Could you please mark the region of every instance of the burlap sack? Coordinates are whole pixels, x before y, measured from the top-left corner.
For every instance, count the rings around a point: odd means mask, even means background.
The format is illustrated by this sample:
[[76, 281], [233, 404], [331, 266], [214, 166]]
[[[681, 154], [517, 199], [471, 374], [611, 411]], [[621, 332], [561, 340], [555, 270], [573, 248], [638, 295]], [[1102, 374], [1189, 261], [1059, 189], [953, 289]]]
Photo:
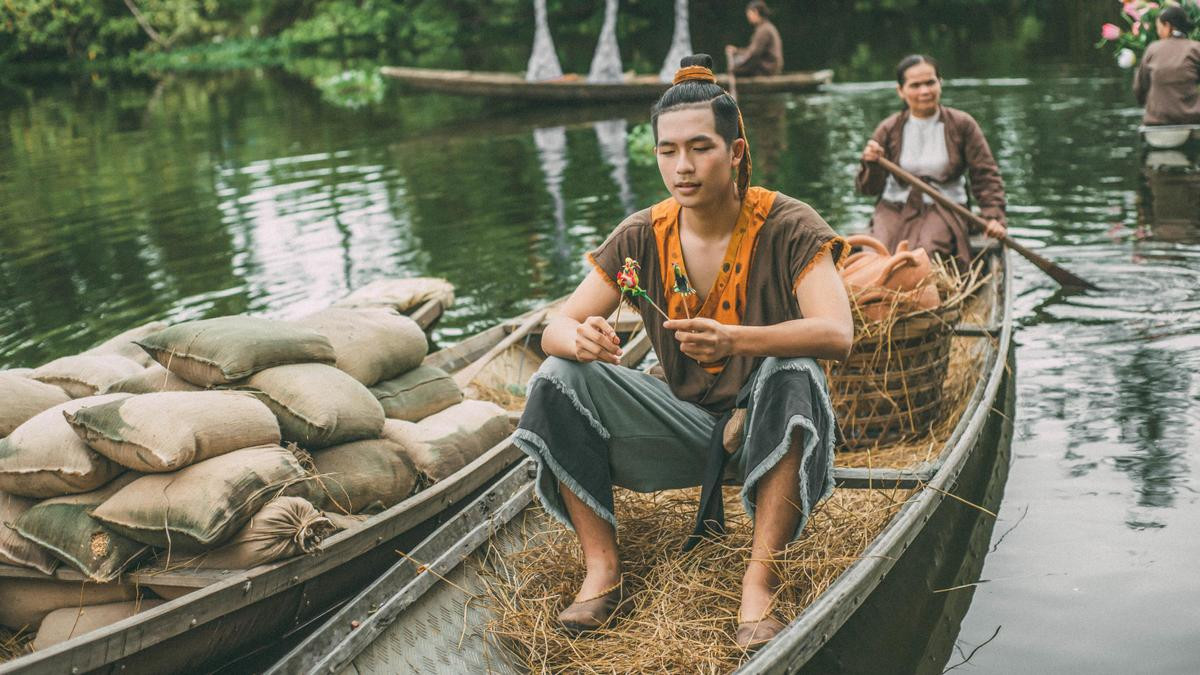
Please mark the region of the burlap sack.
[[134, 600], [138, 597], [137, 588], [131, 584], [97, 584], [89, 582], [12, 578], [0, 578], [0, 625], [15, 631], [25, 629], [32, 631], [50, 612], [59, 609]]
[[441, 411], [463, 400], [463, 393], [450, 375], [438, 368], [430, 366], [420, 366], [398, 377], [378, 383], [370, 391], [380, 402], [387, 418], [411, 421], [417, 421]]
[[277, 417], [284, 441], [295, 442], [308, 449], [326, 447], [355, 440], [378, 437], [382, 429], [384, 417], [382, 406], [366, 387], [347, 374], [331, 366], [320, 364], [297, 364], [268, 369], [254, 375], [244, 385], [246, 390], [255, 392]]
[[333, 348], [325, 337], [293, 323], [247, 316], [230, 316], [182, 323], [137, 340], [137, 344], [151, 354], [159, 363], [187, 381], [202, 387], [228, 383], [245, 378], [259, 371], [284, 364], [318, 362], [332, 364], [335, 360]]
[[135, 615], [163, 604], [164, 600], [144, 599], [144, 600], [65, 608], [50, 612], [42, 621], [32, 645], [34, 651], [41, 650], [97, 629], [103, 628]]
[[439, 300], [444, 308], [449, 308], [454, 302], [454, 286], [447, 281], [439, 278], [419, 277], [404, 279], [378, 279], [356, 290], [341, 300], [335, 303], [335, 307], [388, 307], [402, 313], [415, 308], [430, 300]]
[[80, 398], [94, 395], [105, 390], [114, 383], [142, 371], [143, 367], [130, 359], [114, 354], [81, 354], [71, 356], [61, 357], [35, 369], [31, 377], [35, 380], [60, 387], [73, 398]]
[[135, 341], [142, 338], [167, 328], [168, 324], [163, 321], [153, 321], [125, 331], [83, 352], [85, 354], [113, 354], [125, 357], [138, 363], [144, 367], [151, 365], [153, 360]]
[[270, 501], [224, 546], [187, 563], [189, 567], [216, 569], [246, 569], [278, 560], [312, 552], [326, 536], [336, 530], [332, 522], [306, 499], [285, 495]]
[[89, 512], [138, 478], [137, 474], [126, 473], [98, 490], [82, 494], [45, 500], [28, 509], [14, 524], [15, 529], [22, 535], [52, 553], [58, 558], [93, 581], [105, 582], [114, 580], [128, 567], [150, 551], [144, 544], [128, 539], [90, 516]]
[[312, 453], [315, 476], [313, 482], [316, 495], [314, 501], [320, 508], [333, 512], [356, 513], [366, 510], [376, 511], [386, 509], [411, 495], [417, 480], [417, 472], [401, 446], [387, 439], [376, 439], [347, 443]]
[[141, 394], [174, 391], [201, 391], [205, 388], [189, 383], [171, 372], [156, 362], [152, 364], [141, 372], [118, 381], [109, 386], [103, 393], [120, 393]]
[[278, 445], [281, 440], [279, 427], [273, 412], [253, 394], [234, 391], [198, 391], [194, 392], [168, 392], [137, 395], [100, 405], [83, 407], [65, 417], [79, 436], [96, 451], [123, 466], [140, 472], [151, 473], [174, 471], [194, 463], [236, 450], [259, 445]]
[[5, 564], [32, 568], [50, 575], [58, 565], [58, 561], [34, 542], [24, 537], [12, 527], [25, 512], [37, 502], [32, 500], [0, 492], [0, 564]]
[[72, 398], [59, 387], [41, 382], [6, 371], [0, 373], [0, 438], [11, 434], [14, 429], [37, 414], [51, 407], [68, 401]]
[[45, 410], [18, 427], [7, 437], [0, 440], [0, 491], [27, 497], [46, 498], [92, 491], [106, 484], [124, 469], [93, 450], [76, 434], [64, 416], [86, 406], [97, 405], [129, 397], [125, 394], [111, 394], [72, 400]]
[[300, 319], [296, 323], [311, 329], [327, 337], [333, 346], [337, 359], [335, 366], [365, 385], [370, 386], [382, 380], [395, 377], [418, 366], [427, 353], [428, 343], [424, 332], [416, 322], [389, 309], [377, 308], [352, 309], [330, 308]]
[[383, 432], [385, 437], [400, 444], [406, 455], [423, 474], [434, 481], [442, 480], [463, 467], [501, 441], [512, 432], [512, 423], [504, 409], [493, 403], [474, 400], [467, 400], [416, 423], [388, 419]]
[[[264, 504], [293, 486], [304, 483], [306, 474], [291, 452], [279, 446], [259, 446], [235, 451], [194, 464], [175, 472], [142, 476], [122, 489], [94, 510], [91, 515], [129, 538], [175, 553], [197, 553], [217, 547], [229, 540]], [[300, 490], [307, 496], [307, 485]]]

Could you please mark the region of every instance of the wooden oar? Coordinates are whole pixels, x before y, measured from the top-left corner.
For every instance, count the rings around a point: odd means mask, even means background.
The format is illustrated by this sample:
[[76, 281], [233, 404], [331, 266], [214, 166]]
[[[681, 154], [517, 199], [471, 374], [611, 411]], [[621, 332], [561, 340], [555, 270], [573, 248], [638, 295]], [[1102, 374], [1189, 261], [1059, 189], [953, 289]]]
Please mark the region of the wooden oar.
[[[886, 158], [880, 157], [877, 161], [881, 166], [918, 191], [929, 196], [935, 201], [981, 228], [986, 229], [986, 221], [962, 205], [947, 197], [939, 191]], [[1067, 288], [1093, 290], [1103, 289], [1030, 250], [1007, 235], [1000, 238], [1003, 243], [1027, 259], [1061, 285]]]
[[482, 369], [486, 366], [498, 355], [531, 332], [534, 328], [541, 324], [549, 310], [543, 309], [531, 315], [508, 335], [490, 349], [478, 359], [457, 372], [453, 377], [456, 384], [461, 388], [465, 389], [478, 375]]

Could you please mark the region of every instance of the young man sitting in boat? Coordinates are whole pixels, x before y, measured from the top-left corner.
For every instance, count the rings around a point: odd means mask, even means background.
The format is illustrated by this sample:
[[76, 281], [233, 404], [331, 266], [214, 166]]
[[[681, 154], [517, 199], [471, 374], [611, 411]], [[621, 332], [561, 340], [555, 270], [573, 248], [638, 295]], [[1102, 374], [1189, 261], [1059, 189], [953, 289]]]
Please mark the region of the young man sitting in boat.
[[[848, 301], [836, 268], [847, 246], [810, 206], [783, 194], [750, 185], [750, 153], [736, 102], [716, 84], [709, 55], [685, 57], [673, 85], [652, 109], [658, 166], [671, 197], [626, 219], [588, 258], [594, 267], [543, 332], [542, 347], [551, 356], [531, 380], [526, 408], [516, 433], [516, 443], [538, 462], [537, 490], [544, 508], [578, 534], [587, 574], [575, 598], [559, 616], [563, 629], [577, 634], [601, 627], [623, 607], [626, 596], [616, 538], [613, 485], [644, 492], [703, 485], [697, 536], [723, 519], [719, 486], [723, 478], [742, 483], [742, 500], [754, 523], [752, 552], [745, 571], [735, 642], [748, 649], [763, 644], [784, 627], [772, 613], [772, 595], [779, 581], [770, 562], [801, 531], [814, 505], [831, 491], [835, 425], [822, 370], [813, 359], [843, 359], [852, 345], [853, 325]], [[665, 375], [665, 381], [619, 365], [620, 342], [607, 319], [617, 308], [624, 290], [640, 313]], [[743, 420], [745, 433], [737, 437], [729, 419]]]

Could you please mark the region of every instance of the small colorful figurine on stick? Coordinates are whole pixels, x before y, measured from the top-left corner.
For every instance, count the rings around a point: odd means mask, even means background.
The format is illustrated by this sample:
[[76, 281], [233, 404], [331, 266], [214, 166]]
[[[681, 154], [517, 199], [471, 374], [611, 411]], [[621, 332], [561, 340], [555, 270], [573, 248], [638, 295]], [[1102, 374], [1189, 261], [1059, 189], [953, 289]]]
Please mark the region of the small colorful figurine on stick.
[[686, 317], [690, 320], [691, 318], [688, 306], [687, 296], [693, 295], [697, 292], [691, 287], [686, 276], [678, 263], [673, 263], [673, 270], [675, 282], [673, 290], [676, 293], [684, 296], [684, 300], [683, 305]]
[[[647, 300], [666, 320], [670, 320], [669, 316], [653, 301], [639, 285], [640, 281], [638, 273], [641, 265], [635, 260], [626, 256], [624, 264], [616, 276], [617, 284], [623, 296], [627, 295], [631, 298], [641, 297]], [[619, 325], [621, 305], [619, 303], [615, 322]]]

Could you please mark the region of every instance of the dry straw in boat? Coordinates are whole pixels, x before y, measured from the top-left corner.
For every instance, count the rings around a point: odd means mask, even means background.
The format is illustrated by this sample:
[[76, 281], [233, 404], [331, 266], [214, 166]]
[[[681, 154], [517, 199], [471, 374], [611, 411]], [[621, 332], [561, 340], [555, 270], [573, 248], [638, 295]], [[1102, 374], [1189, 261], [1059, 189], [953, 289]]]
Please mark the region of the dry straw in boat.
[[[705, 542], [686, 555], [679, 550], [694, 521], [698, 490], [680, 490], [641, 495], [619, 489], [616, 494], [620, 550], [633, 609], [625, 617], [591, 637], [571, 638], [560, 630], [555, 617], [570, 601], [583, 578], [584, 570], [576, 537], [535, 506], [514, 521], [512, 529], [519, 530], [517, 545], [492, 544], [480, 564], [486, 590], [482, 601], [493, 617], [486, 630], [508, 659], [533, 672], [728, 672], [748, 658], [733, 642], [741, 580], [750, 551], [752, 527], [742, 507], [735, 487], [725, 492], [729, 535]], [[855, 561], [908, 497], [909, 491], [839, 490], [816, 509], [800, 539], [788, 547], [778, 566], [783, 583], [777, 596], [776, 611], [790, 622]]]

